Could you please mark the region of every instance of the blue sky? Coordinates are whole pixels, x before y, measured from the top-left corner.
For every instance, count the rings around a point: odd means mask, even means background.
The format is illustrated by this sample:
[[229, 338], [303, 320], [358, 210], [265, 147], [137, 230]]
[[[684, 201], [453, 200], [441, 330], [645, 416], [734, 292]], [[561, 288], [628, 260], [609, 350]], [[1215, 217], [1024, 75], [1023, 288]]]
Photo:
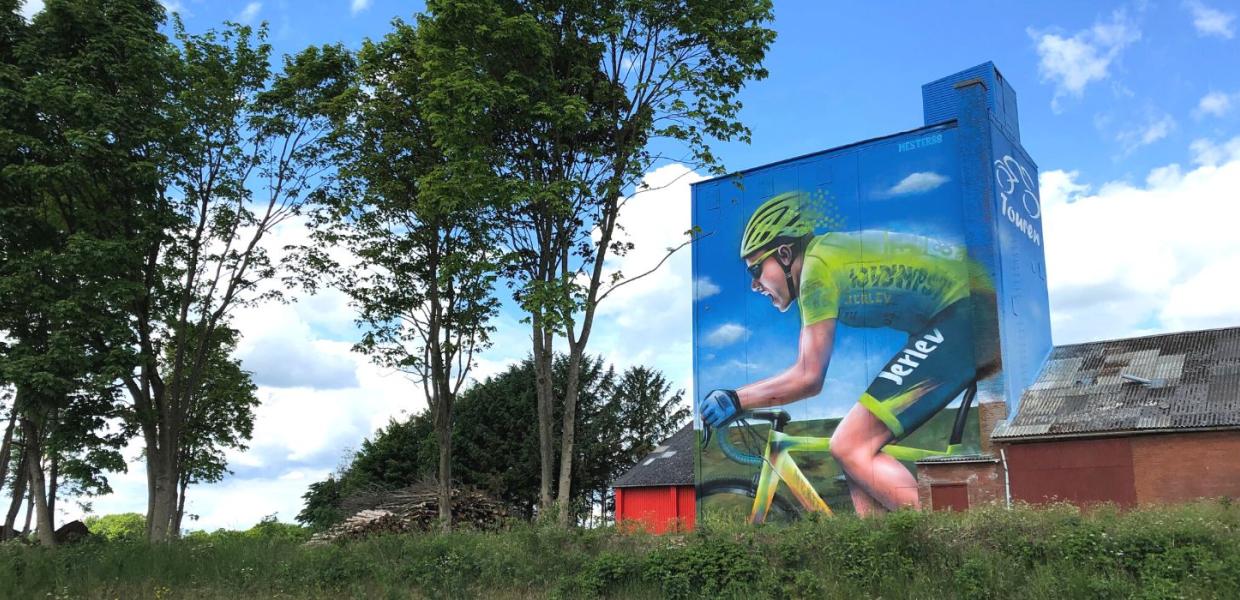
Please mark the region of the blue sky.
[[[716, 152], [728, 169], [741, 169], [922, 125], [920, 85], [990, 59], [998, 66], [1018, 94], [1022, 144], [1039, 166], [1054, 338], [1059, 343], [1188, 328], [1240, 325], [1234, 273], [1240, 272], [1240, 197], [1240, 8], [1234, 0], [1134, 2], [775, 2], [777, 39], [765, 62], [771, 76], [745, 89], [743, 119], [753, 130], [753, 144], [720, 144]], [[202, 517], [190, 527], [246, 527], [268, 513], [290, 521], [308, 484], [324, 477], [379, 424], [425, 406], [419, 389], [395, 374], [382, 372], [348, 350], [355, 335], [348, 306], [339, 295], [327, 293], [294, 304], [239, 312], [237, 322], [245, 337], [239, 352], [260, 385], [261, 407], [251, 450], [232, 455], [234, 475], [219, 484], [189, 490], [189, 511]], [[681, 255], [655, 276], [642, 280], [604, 304], [591, 348], [620, 366], [650, 363], [689, 389], [691, 278], [688, 255]], [[342, 42], [356, 48], [364, 38], [383, 36], [392, 17], [410, 19], [421, 3], [351, 0], [314, 2], [166, 0], [196, 33], [226, 21], [269, 22], [276, 52], [293, 52], [309, 44]], [[651, 181], [676, 184], [638, 197], [623, 218], [639, 250], [612, 266], [629, 273], [644, 270], [689, 227], [688, 183], [701, 176], [674, 164], [650, 174]], [[529, 340], [515, 313], [501, 315], [495, 347], [479, 362], [478, 376], [494, 373], [525, 355]], [[94, 500], [94, 512], [143, 511], [145, 504], [142, 470], [134, 447], [130, 472], [112, 477], [117, 493]], [[291, 226], [273, 239], [273, 247], [305, 238]], [[66, 516], [81, 512], [66, 503]]]

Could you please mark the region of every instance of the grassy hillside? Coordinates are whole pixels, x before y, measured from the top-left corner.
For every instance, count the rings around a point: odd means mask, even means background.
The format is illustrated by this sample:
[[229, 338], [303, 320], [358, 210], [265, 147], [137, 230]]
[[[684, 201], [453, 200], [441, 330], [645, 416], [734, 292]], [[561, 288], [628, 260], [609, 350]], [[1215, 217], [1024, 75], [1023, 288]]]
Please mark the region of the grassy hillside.
[[271, 534], [204, 534], [159, 547], [133, 542], [96, 542], [53, 550], [16, 544], [0, 545], [0, 598], [406, 598], [473, 597], [506, 598], [577, 597], [654, 598], [802, 598], [1236, 598], [1240, 582], [1240, 507], [1220, 501], [1128, 512], [1101, 509], [1083, 515], [1070, 507], [1004, 509], [996, 507], [958, 514], [904, 512], [866, 521], [847, 516], [752, 528], [708, 520], [698, 532], [682, 536], [654, 537], [606, 529], [569, 531], [523, 526], [501, 533], [383, 537], [339, 546], [305, 547], [296, 531], [272, 528]]

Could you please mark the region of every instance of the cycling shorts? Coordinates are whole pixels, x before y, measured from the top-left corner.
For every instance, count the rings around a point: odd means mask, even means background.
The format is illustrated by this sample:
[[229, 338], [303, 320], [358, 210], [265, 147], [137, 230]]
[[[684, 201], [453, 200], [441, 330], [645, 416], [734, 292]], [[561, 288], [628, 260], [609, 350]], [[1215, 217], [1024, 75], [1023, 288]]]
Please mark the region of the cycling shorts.
[[921, 329], [911, 334], [906, 344], [886, 365], [858, 401], [887, 426], [897, 440], [914, 431], [946, 406], [971, 383], [997, 369], [999, 362], [997, 315], [994, 294], [975, 291], [971, 296], [952, 303], [939, 312]]

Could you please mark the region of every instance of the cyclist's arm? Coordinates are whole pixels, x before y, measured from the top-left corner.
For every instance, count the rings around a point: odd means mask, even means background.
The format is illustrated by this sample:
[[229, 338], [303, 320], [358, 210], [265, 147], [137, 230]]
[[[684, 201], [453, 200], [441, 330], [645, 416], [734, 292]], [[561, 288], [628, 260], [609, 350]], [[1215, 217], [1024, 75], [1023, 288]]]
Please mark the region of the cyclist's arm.
[[780, 405], [813, 396], [820, 392], [833, 348], [836, 319], [831, 318], [801, 328], [798, 359], [793, 366], [779, 374], [753, 383], [736, 390], [741, 408], [746, 410], [769, 406]]

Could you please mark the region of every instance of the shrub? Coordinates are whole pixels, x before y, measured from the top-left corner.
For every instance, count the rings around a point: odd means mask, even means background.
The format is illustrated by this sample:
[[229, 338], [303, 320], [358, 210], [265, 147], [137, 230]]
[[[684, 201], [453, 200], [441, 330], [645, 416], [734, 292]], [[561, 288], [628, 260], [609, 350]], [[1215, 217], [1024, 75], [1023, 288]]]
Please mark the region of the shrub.
[[308, 540], [311, 535], [310, 529], [299, 525], [279, 522], [274, 514], [265, 516], [255, 525], [244, 533], [244, 537], [272, 541], [279, 541], [302, 542]]
[[[15, 544], [0, 545], [0, 598], [70, 597], [75, 598], [151, 597], [180, 598], [265, 597], [331, 598], [354, 597], [461, 597], [662, 598], [730, 597], [899, 598], [1232, 598], [1240, 587], [1240, 505], [1214, 501], [1184, 506], [1083, 512], [1071, 506], [988, 508], [962, 513], [895, 513], [869, 520], [847, 515], [754, 527], [707, 519], [696, 533], [656, 536], [608, 528], [584, 530], [522, 524], [506, 531], [391, 535], [321, 546], [303, 546], [307, 530], [267, 518], [247, 531], [196, 532], [169, 543], [85, 544], [53, 548]], [[101, 519], [91, 519], [92, 530], [107, 538], [105, 524], [121, 520], [140, 533], [134, 519]]]
[[125, 541], [139, 541], [145, 539], [146, 530], [145, 516], [137, 513], [122, 513], [97, 516], [89, 516], [85, 518], [84, 523], [92, 534], [99, 536], [108, 542]]

